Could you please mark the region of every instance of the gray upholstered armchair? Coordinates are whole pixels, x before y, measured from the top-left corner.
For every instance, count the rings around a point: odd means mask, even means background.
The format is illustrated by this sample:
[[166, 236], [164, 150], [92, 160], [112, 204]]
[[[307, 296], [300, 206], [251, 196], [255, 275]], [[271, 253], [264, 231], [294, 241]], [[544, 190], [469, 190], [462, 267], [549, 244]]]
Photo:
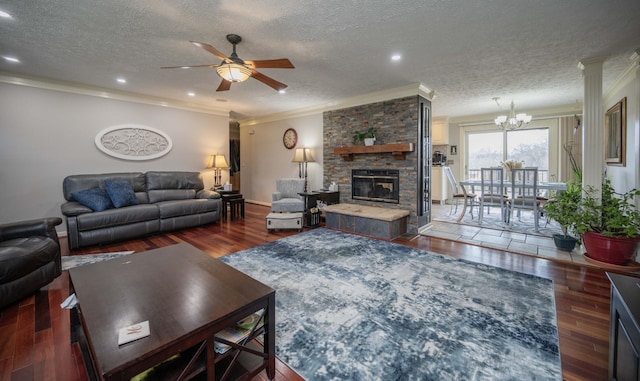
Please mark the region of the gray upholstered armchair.
[[53, 217], [34, 220], [23, 221], [0, 225], [0, 309], [4, 307], [26, 297], [52, 281], [61, 274], [61, 257], [60, 248], [55, 226], [62, 223], [62, 219]]
[[304, 212], [305, 208], [303, 197], [298, 194], [304, 192], [304, 179], [290, 178], [285, 179], [276, 179], [276, 191], [272, 195], [272, 212]]

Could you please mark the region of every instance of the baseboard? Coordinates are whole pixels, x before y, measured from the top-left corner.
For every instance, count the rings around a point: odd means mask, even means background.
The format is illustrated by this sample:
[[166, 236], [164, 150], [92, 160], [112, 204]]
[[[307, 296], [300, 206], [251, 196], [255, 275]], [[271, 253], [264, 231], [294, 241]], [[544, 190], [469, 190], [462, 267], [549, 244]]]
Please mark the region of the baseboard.
[[248, 203], [265, 206], [270, 207], [271, 207], [271, 203], [261, 202], [262, 201], [251, 200], [245, 199], [245, 202]]

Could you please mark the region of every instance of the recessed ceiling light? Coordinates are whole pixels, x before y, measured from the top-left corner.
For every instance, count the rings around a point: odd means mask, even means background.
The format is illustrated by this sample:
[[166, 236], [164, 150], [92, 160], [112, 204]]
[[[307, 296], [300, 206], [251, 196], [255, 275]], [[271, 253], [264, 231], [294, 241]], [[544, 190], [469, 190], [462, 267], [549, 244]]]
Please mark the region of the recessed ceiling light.
[[123, 84], [127, 83], [127, 80], [123, 78], [117, 78], [117, 82]]
[[286, 90], [284, 89], [282, 89], [278, 91], [280, 92], [278, 93], [282, 94], [286, 94]]
[[399, 54], [395, 54], [391, 56], [391, 60], [394, 61], [400, 61], [402, 58], [403, 57]]
[[191, 97], [194, 97], [196, 94], [193, 92], [188, 92], [187, 95]]
[[0, 17], [5, 18], [7, 18], [12, 19], [13, 17], [8, 13], [4, 11], [0, 10]]
[[3, 56], [4, 59], [9, 62], [15, 63], [19, 63], [22, 62], [18, 59], [14, 57], [7, 56]]

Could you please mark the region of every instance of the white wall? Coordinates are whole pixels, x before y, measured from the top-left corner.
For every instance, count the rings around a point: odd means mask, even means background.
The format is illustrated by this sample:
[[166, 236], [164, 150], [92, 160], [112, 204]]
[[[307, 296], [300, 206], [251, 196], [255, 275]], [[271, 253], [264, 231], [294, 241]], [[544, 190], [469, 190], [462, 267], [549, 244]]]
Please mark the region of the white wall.
[[[52, 216], [61, 216], [60, 206], [64, 201], [62, 193], [62, 183], [65, 176], [74, 174], [158, 170], [203, 171], [206, 187], [213, 184], [213, 173], [205, 168], [209, 154], [224, 153], [228, 158], [229, 142], [229, 117], [218, 114], [190, 111], [66, 92], [0, 83], [0, 216], [0, 223]], [[96, 134], [107, 127], [122, 124], [138, 124], [158, 129], [169, 135], [173, 142], [173, 149], [166, 155], [157, 159], [145, 161], [132, 161], [119, 159], [106, 155], [96, 147], [94, 141]], [[223, 170], [223, 182], [228, 178], [228, 172]], [[65, 226], [61, 224], [58, 231], [65, 231]]]
[[622, 193], [634, 188], [640, 188], [640, 179], [637, 178], [640, 171], [640, 131], [639, 126], [640, 114], [640, 87], [638, 75], [638, 71], [634, 70], [629, 73], [614, 90], [605, 95], [603, 102], [605, 111], [621, 100], [622, 98], [627, 97], [626, 140], [626, 166], [622, 166], [606, 165], [607, 175], [612, 180], [612, 185], [616, 191]]
[[265, 205], [270, 205], [272, 194], [275, 190], [275, 179], [282, 178], [298, 178], [298, 164], [292, 162], [295, 149], [286, 149], [282, 142], [283, 133], [289, 128], [294, 128], [299, 136], [296, 148], [309, 147], [316, 162], [308, 163], [308, 190], [316, 190], [322, 187], [323, 169], [323, 152], [322, 148], [323, 136], [323, 121], [322, 112], [311, 115], [246, 125], [241, 122], [240, 130], [241, 148], [241, 190], [246, 200]]

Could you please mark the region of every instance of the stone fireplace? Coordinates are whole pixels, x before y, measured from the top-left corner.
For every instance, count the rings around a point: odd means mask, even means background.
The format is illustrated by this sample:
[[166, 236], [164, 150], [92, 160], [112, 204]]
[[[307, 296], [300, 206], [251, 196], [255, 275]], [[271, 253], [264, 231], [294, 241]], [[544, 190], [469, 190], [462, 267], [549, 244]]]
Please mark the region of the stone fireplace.
[[375, 169], [354, 169], [352, 172], [352, 199], [357, 200], [362, 200], [376, 202], [399, 203], [399, 170]]
[[[340, 191], [340, 203], [366, 205], [399, 210], [410, 212], [407, 223], [407, 233], [417, 233], [419, 224], [422, 226], [423, 213], [421, 212], [422, 194], [428, 194], [428, 190], [424, 193], [421, 187], [422, 174], [419, 162], [423, 150], [420, 132], [421, 124], [421, 105], [430, 103], [425, 98], [415, 95], [336, 110], [323, 112], [323, 167], [324, 171], [323, 184], [337, 183]], [[353, 138], [356, 131], [363, 131], [372, 126], [376, 131], [376, 139], [375, 146], [384, 145], [394, 145], [399, 143], [412, 144], [413, 150], [400, 155], [394, 155], [395, 152], [374, 152], [363, 148], [352, 155], [341, 155], [334, 150], [354, 145]], [[372, 173], [360, 174], [364, 171], [381, 171], [377, 174], [393, 173], [396, 179], [390, 182], [385, 179], [369, 180], [368, 185], [358, 186], [358, 180], [367, 180], [356, 177], [356, 186], [353, 185], [354, 176], [366, 176]]]

